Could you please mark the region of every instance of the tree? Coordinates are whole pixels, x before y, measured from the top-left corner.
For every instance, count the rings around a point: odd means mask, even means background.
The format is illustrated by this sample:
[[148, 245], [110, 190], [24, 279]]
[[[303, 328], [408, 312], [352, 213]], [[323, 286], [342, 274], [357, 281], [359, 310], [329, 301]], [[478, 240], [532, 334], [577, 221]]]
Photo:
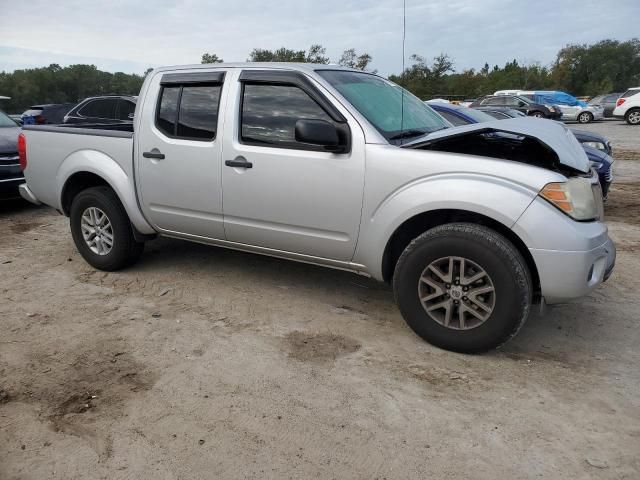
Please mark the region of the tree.
[[308, 52], [305, 50], [293, 50], [282, 47], [273, 51], [266, 49], [254, 48], [250, 54], [248, 61], [257, 62], [286, 62], [309, 63], [320, 63], [324, 64], [329, 63], [329, 58], [324, 56], [327, 49], [318, 44], [315, 44], [310, 47]]
[[364, 71], [372, 60], [372, 56], [367, 53], [364, 53], [358, 56], [354, 47], [343, 52], [341, 57], [339, 61], [339, 65]]
[[223, 59], [218, 57], [217, 54], [214, 54], [204, 53], [201, 58], [201, 62], [202, 64], [221, 63], [224, 61]]
[[559, 89], [567, 90], [576, 95], [590, 95], [615, 91], [623, 91], [630, 86], [640, 83], [640, 41], [637, 37], [624, 42], [607, 39], [591, 45], [568, 45], [559, 51], [552, 70], [552, 75], [554, 86]]

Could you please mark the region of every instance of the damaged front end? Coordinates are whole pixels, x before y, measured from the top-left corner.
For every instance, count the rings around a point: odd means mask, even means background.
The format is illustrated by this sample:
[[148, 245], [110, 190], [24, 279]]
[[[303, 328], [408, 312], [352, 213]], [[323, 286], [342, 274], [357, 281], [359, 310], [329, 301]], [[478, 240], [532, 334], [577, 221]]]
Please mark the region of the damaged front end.
[[515, 118], [508, 120], [499, 120], [450, 128], [430, 133], [402, 146], [404, 148], [440, 151], [502, 159], [524, 163], [559, 172], [569, 177], [590, 174], [590, 165], [586, 154], [572, 132], [561, 123], [533, 118]]

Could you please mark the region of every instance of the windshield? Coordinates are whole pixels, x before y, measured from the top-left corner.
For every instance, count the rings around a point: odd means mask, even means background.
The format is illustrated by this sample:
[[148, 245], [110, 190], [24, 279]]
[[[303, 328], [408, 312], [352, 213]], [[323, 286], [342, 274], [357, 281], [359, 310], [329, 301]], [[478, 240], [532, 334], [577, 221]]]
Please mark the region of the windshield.
[[5, 112], [0, 111], [0, 127], [17, 127], [18, 125], [8, 116], [4, 113]]
[[317, 72], [335, 88], [391, 143], [401, 143], [405, 139], [417, 137], [434, 131], [443, 129], [450, 126], [441, 116], [415, 96], [393, 83], [374, 75], [349, 71], [329, 70]]

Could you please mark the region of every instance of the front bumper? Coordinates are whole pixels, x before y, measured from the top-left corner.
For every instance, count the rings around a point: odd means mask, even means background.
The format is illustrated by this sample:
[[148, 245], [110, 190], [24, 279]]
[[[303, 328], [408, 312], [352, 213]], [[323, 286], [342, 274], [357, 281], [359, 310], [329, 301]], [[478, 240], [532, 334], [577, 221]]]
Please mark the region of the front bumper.
[[614, 268], [616, 256], [616, 249], [611, 239], [607, 238], [605, 243], [589, 251], [563, 251], [536, 249], [529, 249], [536, 264], [540, 278], [542, 296], [547, 304], [561, 303], [587, 295], [600, 284], [608, 279]]
[[26, 200], [37, 205], [41, 204], [41, 203], [29, 188], [27, 184], [23, 183], [19, 185], [19, 190], [20, 196]]
[[615, 264], [616, 252], [615, 246], [609, 236], [606, 224], [600, 221], [592, 222], [578, 222], [561, 213], [552, 205], [538, 196], [512, 227], [513, 231], [524, 241], [534, 261], [539, 278], [541, 294], [549, 304], [562, 303], [587, 295], [610, 275]]

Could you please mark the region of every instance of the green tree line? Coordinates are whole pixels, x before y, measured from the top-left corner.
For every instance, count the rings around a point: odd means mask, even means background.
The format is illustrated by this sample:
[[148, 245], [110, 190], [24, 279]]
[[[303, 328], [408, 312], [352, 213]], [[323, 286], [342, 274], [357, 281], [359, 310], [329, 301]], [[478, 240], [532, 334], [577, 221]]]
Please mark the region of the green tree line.
[[[443, 53], [430, 60], [419, 54], [410, 56], [410, 65], [402, 72], [388, 77], [423, 99], [444, 96], [474, 97], [501, 89], [550, 89], [566, 91], [578, 96], [625, 91], [628, 87], [640, 85], [640, 40], [635, 38], [627, 41], [605, 40], [589, 45], [585, 44], [568, 45], [559, 51], [554, 62], [547, 66], [538, 63], [520, 64], [517, 60], [509, 61], [503, 66], [485, 64], [483, 68], [456, 70], [454, 59]], [[77, 102], [86, 97], [111, 93], [126, 94], [137, 94], [148, 71], [143, 74], [110, 73], [98, 70], [94, 65], [71, 65], [64, 68], [54, 63], [46, 67], [18, 70], [11, 72], [0, 72], [0, 95], [12, 97], [0, 103], [0, 108], [16, 114], [35, 104]], [[248, 61], [307, 62], [327, 64], [331, 61], [322, 45], [314, 43], [306, 51], [283, 48], [272, 50], [256, 48], [249, 53]], [[369, 71], [373, 58], [368, 52], [359, 53], [352, 48], [344, 51], [336, 64]], [[216, 53], [203, 53], [201, 63], [216, 63], [224, 61]]]

